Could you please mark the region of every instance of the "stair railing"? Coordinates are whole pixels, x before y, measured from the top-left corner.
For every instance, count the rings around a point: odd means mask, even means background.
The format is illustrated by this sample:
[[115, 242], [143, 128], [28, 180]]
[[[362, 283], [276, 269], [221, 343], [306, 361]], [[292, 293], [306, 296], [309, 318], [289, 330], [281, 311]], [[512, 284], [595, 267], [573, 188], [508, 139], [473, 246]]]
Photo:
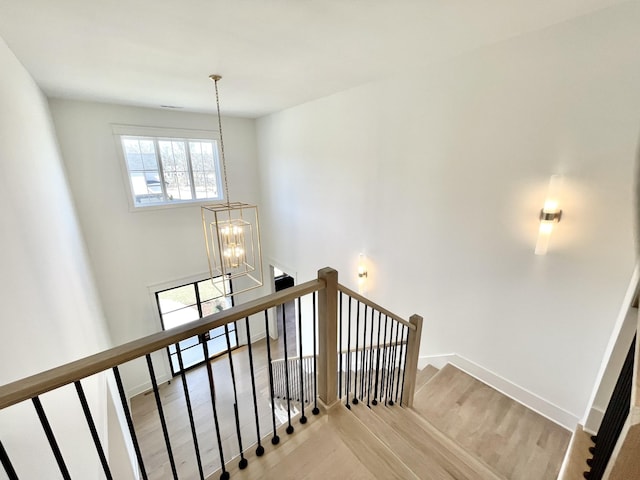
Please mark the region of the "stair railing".
[[412, 407], [415, 390], [415, 383], [423, 318], [415, 314], [407, 321], [356, 292], [342, 285], [338, 285], [339, 297], [338, 303], [339, 323], [338, 328], [340, 352], [338, 356], [338, 396], [345, 399], [345, 404], [348, 408], [361, 402], [366, 402], [367, 406], [376, 405], [383, 402], [385, 406], [392, 406], [399, 401], [403, 406]]
[[[304, 404], [313, 402], [313, 414], [319, 414], [318, 401], [329, 407], [338, 400], [338, 363], [343, 357], [338, 354], [338, 339], [343, 344], [342, 334], [351, 331], [350, 320], [343, 321], [343, 302], [345, 295], [349, 303], [354, 301], [368, 310], [361, 324], [367, 333], [356, 328], [357, 334], [348, 344], [348, 350], [360, 357], [360, 365], [368, 361], [369, 369], [359, 380], [359, 398], [390, 401], [411, 405], [414, 392], [422, 319], [415, 315], [407, 322], [339, 284], [337, 271], [329, 268], [319, 270], [317, 279], [231, 308], [175, 328], [157, 333], [0, 387], [0, 411], [22, 403], [32, 403], [63, 479], [84, 478], [83, 473], [75, 471], [71, 447], [59, 443], [55, 430], [64, 426], [51, 424], [46, 412], [50, 405], [40, 399], [49, 392], [74, 387], [96, 450], [96, 465], [100, 465], [107, 479], [114, 478], [92, 414], [92, 408], [84, 393], [82, 382], [95, 375], [111, 376], [117, 387], [140, 477], [146, 480], [151, 473], [147, 467], [150, 457], [159, 455], [158, 451], [145, 455], [144, 446], [139, 442], [138, 421], [133, 418], [119, 369], [125, 363], [137, 360], [146, 362], [156, 406], [155, 414], [161, 426], [164, 439], [164, 455], [168, 460], [172, 478], [177, 479], [181, 476], [196, 476], [202, 480], [211, 478], [211, 472], [205, 472], [204, 464], [211, 465], [213, 460], [202, 457], [214, 454], [210, 448], [200, 448], [198, 431], [205, 427], [195, 420], [192, 405], [194, 387], [182, 368], [181, 379], [184, 395], [184, 411], [178, 416], [174, 407], [168, 416], [164, 414], [164, 400], [157, 381], [152, 354], [191, 337], [200, 336], [215, 328], [224, 327], [228, 341], [228, 323], [245, 321], [247, 339], [246, 352], [238, 350], [215, 360], [206, 361], [209, 407], [214, 422], [208, 426], [216, 435], [217, 457], [213, 463], [222, 480], [228, 478], [227, 461], [239, 456], [239, 468], [247, 467], [246, 444], [255, 442], [257, 457], [265, 452], [261, 430], [260, 413], [264, 419], [264, 401], [260, 401], [256, 381], [256, 354], [251, 332], [252, 316], [264, 317], [267, 340], [269, 335], [268, 309], [296, 300], [298, 307], [298, 358], [304, 358], [302, 348], [303, 322], [302, 298], [311, 307], [303, 313], [312, 317], [312, 360], [306, 367], [312, 375], [302, 375], [303, 362], [298, 362], [296, 380], [300, 386], [302, 410], [298, 419], [301, 424], [306, 423]], [[180, 458], [178, 463], [173, 455], [171, 434], [176, 428], [172, 423], [177, 416], [188, 422], [194, 455], [188, 459]], [[235, 359], [246, 353], [250, 371], [252, 401], [248, 411], [241, 409], [238, 397]], [[18, 479], [24, 465], [14, 465], [11, 459], [12, 448], [17, 448], [14, 441], [19, 432], [0, 432], [0, 461], [9, 480]], [[223, 405], [216, 397], [216, 380], [212, 364], [226, 360], [232, 384], [233, 405]], [[270, 341], [267, 341], [264, 361], [268, 371], [271, 443], [275, 445], [280, 441], [274, 408], [274, 377]], [[222, 442], [220, 416], [235, 419], [235, 440]], [[287, 392], [287, 434], [294, 432], [290, 400], [291, 392]], [[245, 425], [255, 421], [254, 436], [247, 442]], [[285, 346], [284, 374], [287, 379], [296, 374], [290, 370]], [[204, 357], [208, 359], [207, 341], [203, 341]], [[363, 355], [368, 337], [369, 353]], [[340, 315], [338, 311], [338, 291], [340, 291]], [[383, 314], [386, 328], [381, 329]], [[180, 364], [180, 348], [176, 348]], [[377, 325], [373, 317], [376, 313], [378, 317]], [[355, 396], [356, 381], [352, 390]], [[377, 368], [384, 361], [384, 368]], [[306, 398], [310, 391], [312, 399]]]

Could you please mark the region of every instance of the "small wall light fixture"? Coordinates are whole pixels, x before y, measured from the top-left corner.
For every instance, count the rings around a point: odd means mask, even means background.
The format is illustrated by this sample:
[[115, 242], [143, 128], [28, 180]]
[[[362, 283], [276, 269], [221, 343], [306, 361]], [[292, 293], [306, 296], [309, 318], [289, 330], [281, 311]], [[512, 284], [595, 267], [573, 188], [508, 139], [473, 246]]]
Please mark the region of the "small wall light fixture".
[[562, 182], [562, 175], [553, 175], [550, 180], [547, 196], [539, 217], [540, 223], [538, 237], [534, 253], [537, 255], [546, 255], [548, 248], [550, 237], [555, 225], [561, 220], [562, 215], [562, 211], [559, 207], [558, 196]]
[[358, 267], [358, 288], [360, 293], [363, 293], [364, 289], [364, 285], [366, 280], [368, 276], [368, 272], [366, 266], [365, 256], [361, 253], [359, 256]]

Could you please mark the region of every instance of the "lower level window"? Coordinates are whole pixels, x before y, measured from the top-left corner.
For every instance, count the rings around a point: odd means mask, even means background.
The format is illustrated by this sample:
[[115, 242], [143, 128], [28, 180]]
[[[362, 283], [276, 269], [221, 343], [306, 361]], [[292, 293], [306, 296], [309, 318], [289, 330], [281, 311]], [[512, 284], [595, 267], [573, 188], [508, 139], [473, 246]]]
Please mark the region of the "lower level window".
[[[221, 277], [214, 279], [207, 279], [156, 292], [155, 295], [163, 329], [167, 330], [229, 308], [234, 305], [231, 297], [215, 297], [223, 285], [214, 286], [214, 282], [227, 282], [227, 288], [231, 289], [230, 280]], [[238, 346], [236, 327], [235, 323], [230, 323], [226, 327], [222, 326], [208, 331], [202, 336], [194, 336], [179, 342], [178, 346], [172, 345], [167, 348], [173, 376], [181, 372], [178, 350], [182, 359], [184, 370], [203, 363], [205, 359], [205, 350], [202, 342], [206, 342], [209, 358], [214, 357], [226, 352], [228, 348], [234, 349]]]

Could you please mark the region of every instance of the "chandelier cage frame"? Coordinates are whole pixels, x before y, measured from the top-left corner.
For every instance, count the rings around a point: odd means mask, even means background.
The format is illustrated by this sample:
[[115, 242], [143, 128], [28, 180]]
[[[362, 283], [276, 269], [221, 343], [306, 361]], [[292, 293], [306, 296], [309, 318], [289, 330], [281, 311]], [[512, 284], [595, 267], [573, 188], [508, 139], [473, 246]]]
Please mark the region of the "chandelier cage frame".
[[212, 282], [215, 290], [221, 296], [231, 296], [257, 288], [263, 285], [263, 273], [258, 214], [257, 206], [239, 202], [225, 204], [206, 205], [201, 207], [204, 237], [211, 279], [222, 276], [231, 280], [245, 278], [246, 280], [234, 282], [232, 289], [229, 282]]

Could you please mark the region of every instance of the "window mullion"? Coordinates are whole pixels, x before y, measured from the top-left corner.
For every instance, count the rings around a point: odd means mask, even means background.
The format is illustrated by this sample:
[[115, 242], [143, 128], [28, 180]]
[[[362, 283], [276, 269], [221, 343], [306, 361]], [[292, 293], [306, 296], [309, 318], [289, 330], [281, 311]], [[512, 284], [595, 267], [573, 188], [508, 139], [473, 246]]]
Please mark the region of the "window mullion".
[[188, 171], [190, 182], [191, 191], [193, 200], [196, 200], [195, 181], [192, 165], [190, 148], [188, 140], [184, 140]]
[[158, 138], [154, 137], [153, 139], [158, 162], [159, 176], [160, 184], [164, 198], [164, 202], [168, 202], [169, 200], [166, 189], [162, 159], [160, 152]]

